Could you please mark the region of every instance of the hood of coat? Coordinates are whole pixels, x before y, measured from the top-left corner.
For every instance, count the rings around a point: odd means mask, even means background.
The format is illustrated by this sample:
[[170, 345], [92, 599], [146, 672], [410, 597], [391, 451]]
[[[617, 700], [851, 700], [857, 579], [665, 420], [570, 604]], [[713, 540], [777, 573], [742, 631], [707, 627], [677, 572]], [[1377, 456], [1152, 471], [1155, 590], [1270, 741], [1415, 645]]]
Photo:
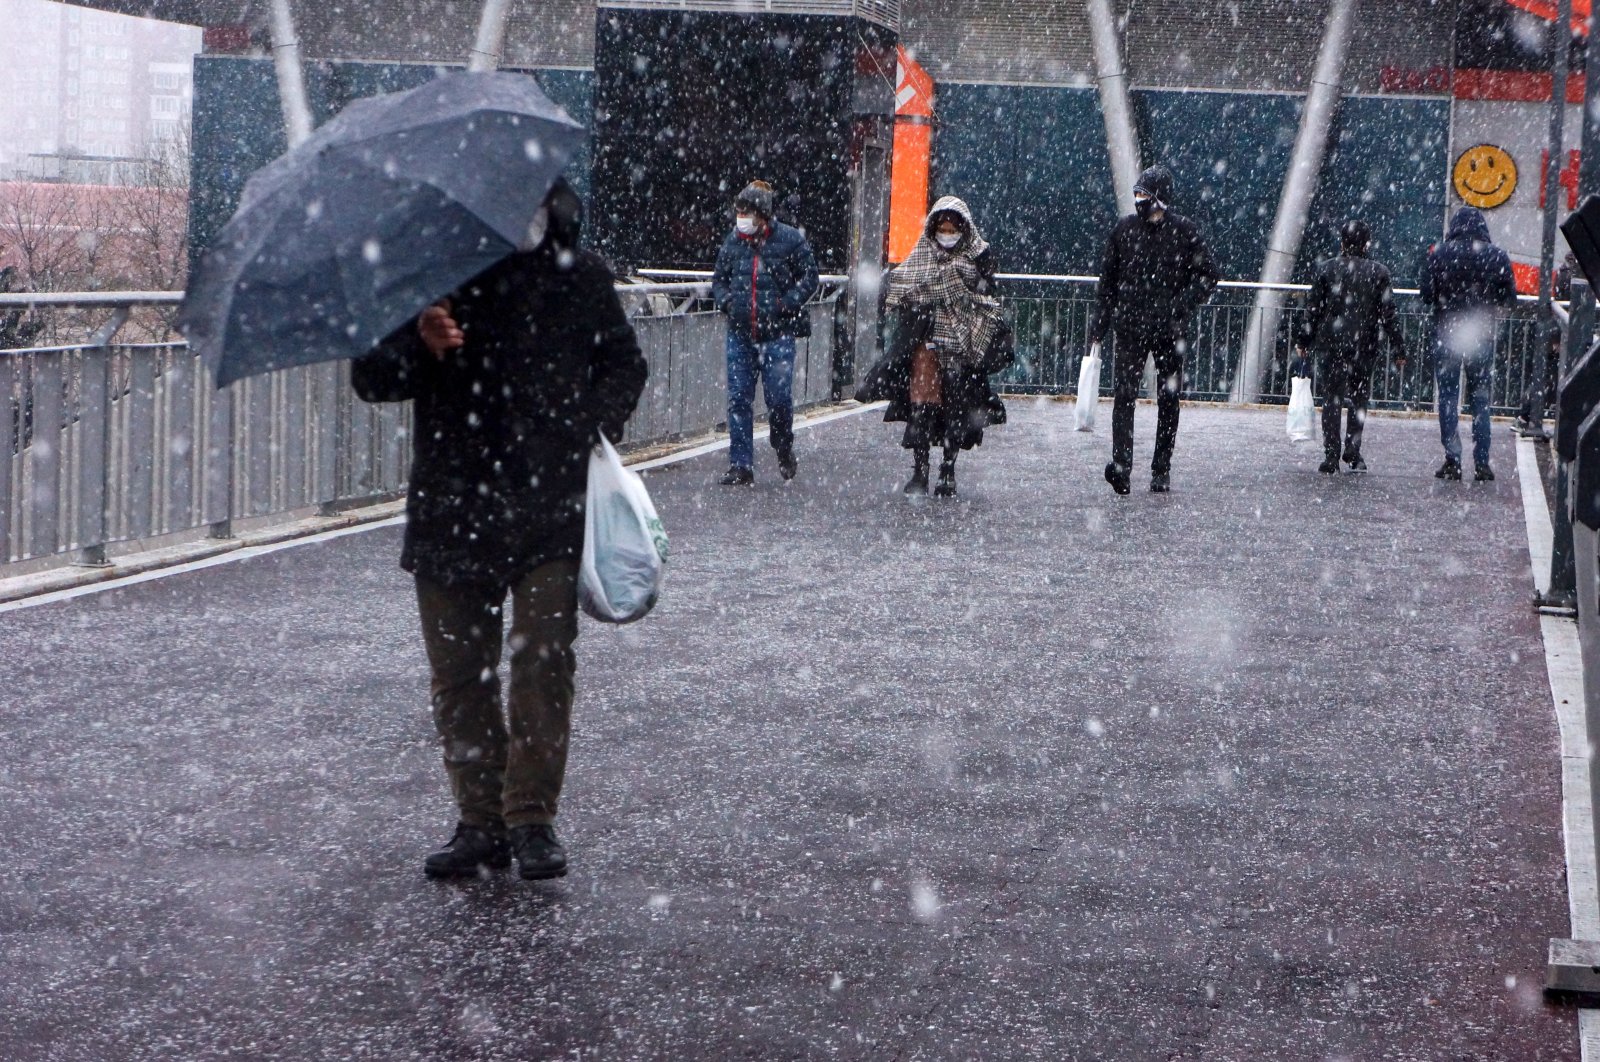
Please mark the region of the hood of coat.
[[936, 201], [925, 219], [923, 238], [931, 247], [942, 252], [935, 238], [935, 231], [941, 215], [952, 214], [958, 218], [964, 230], [963, 240], [954, 248], [942, 253], [976, 256], [988, 248], [976, 225], [969, 207], [962, 199], [954, 196], [944, 196]]
[[1482, 212], [1475, 208], [1468, 206], [1459, 209], [1453, 216], [1448, 231], [1447, 240], [1463, 240], [1480, 243], [1491, 243], [1492, 241], [1486, 219]]
[[1172, 206], [1173, 184], [1173, 175], [1163, 166], [1154, 166], [1146, 169], [1141, 173], [1134, 187], [1135, 192], [1143, 191], [1158, 200], [1168, 208]]

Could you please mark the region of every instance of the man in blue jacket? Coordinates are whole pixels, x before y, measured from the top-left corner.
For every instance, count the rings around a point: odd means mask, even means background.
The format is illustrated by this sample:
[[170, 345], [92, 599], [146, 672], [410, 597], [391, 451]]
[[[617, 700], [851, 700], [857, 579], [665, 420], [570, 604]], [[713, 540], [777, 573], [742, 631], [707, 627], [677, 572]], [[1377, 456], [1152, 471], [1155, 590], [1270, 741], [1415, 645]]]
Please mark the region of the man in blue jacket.
[[806, 305], [818, 289], [819, 279], [812, 249], [800, 231], [774, 219], [774, 193], [769, 185], [757, 180], [735, 198], [736, 221], [717, 257], [712, 287], [714, 304], [727, 318], [726, 346], [730, 467], [720, 480], [721, 485], [748, 485], [754, 483], [752, 414], [756, 374], [760, 373], [769, 420], [770, 441], [777, 454], [780, 473], [785, 481], [794, 478], [798, 464], [794, 454], [792, 385], [797, 337], [810, 335]]
[[1464, 369], [1473, 419], [1475, 481], [1483, 482], [1495, 479], [1490, 464], [1490, 392], [1497, 327], [1496, 308], [1516, 305], [1515, 282], [1508, 253], [1492, 243], [1484, 215], [1473, 207], [1462, 207], [1453, 215], [1445, 241], [1429, 252], [1421, 283], [1421, 300], [1433, 309], [1438, 412], [1446, 459], [1435, 475], [1442, 480], [1461, 480], [1461, 443], [1458, 430], [1461, 373]]

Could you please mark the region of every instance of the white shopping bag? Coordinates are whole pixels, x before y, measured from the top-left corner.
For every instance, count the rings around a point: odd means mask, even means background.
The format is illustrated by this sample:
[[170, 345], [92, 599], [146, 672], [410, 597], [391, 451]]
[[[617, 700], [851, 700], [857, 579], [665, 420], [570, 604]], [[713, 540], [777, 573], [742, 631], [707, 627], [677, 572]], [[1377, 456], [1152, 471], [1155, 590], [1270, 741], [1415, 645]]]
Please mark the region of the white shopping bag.
[[1287, 416], [1287, 432], [1290, 439], [1295, 442], [1311, 441], [1315, 435], [1316, 425], [1315, 406], [1311, 390], [1311, 380], [1306, 377], [1292, 377], [1290, 398]]
[[640, 477], [624, 466], [613, 446], [603, 436], [591, 455], [588, 476], [585, 529], [578, 593], [580, 608], [592, 618], [605, 622], [622, 624], [641, 619], [652, 609], [660, 593], [668, 550], [668, 537]]
[[1100, 344], [1091, 345], [1089, 354], [1083, 358], [1080, 369], [1074, 415], [1075, 430], [1087, 432], [1093, 431], [1098, 405], [1102, 362], [1100, 355]]

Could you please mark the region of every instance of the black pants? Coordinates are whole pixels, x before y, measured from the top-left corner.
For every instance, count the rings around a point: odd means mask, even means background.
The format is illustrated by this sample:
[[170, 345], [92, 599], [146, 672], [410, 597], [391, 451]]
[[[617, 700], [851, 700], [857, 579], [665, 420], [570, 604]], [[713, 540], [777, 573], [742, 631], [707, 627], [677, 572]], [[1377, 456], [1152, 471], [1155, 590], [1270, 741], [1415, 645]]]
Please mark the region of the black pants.
[[1159, 475], [1169, 472], [1180, 417], [1180, 396], [1183, 384], [1182, 365], [1183, 356], [1174, 340], [1136, 342], [1117, 337], [1114, 364], [1114, 404], [1112, 421], [1113, 463], [1123, 472], [1131, 471], [1133, 452], [1133, 435], [1135, 407], [1147, 357], [1154, 357], [1157, 375], [1157, 394], [1158, 418], [1152, 472]]
[[[1359, 457], [1370, 399], [1372, 366], [1370, 362], [1356, 362], [1349, 359], [1329, 357], [1323, 360], [1321, 371], [1322, 399], [1322, 425], [1326, 458], [1337, 461], [1342, 457]], [[1348, 408], [1348, 427], [1341, 424], [1342, 414]], [[1341, 449], [1341, 428], [1345, 429]]]

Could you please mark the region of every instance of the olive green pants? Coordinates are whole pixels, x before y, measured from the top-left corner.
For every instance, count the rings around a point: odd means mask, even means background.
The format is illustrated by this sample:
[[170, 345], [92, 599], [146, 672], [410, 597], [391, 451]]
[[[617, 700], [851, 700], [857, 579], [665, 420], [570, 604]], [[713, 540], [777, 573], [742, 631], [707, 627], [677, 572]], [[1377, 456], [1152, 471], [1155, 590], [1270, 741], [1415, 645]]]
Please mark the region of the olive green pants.
[[510, 588], [509, 681], [503, 707], [499, 672], [507, 592], [475, 587], [445, 586], [417, 576], [418, 607], [431, 674], [432, 713], [462, 823], [497, 833], [511, 827], [554, 822], [566, 766], [574, 688], [578, 561], [570, 559], [544, 564]]

